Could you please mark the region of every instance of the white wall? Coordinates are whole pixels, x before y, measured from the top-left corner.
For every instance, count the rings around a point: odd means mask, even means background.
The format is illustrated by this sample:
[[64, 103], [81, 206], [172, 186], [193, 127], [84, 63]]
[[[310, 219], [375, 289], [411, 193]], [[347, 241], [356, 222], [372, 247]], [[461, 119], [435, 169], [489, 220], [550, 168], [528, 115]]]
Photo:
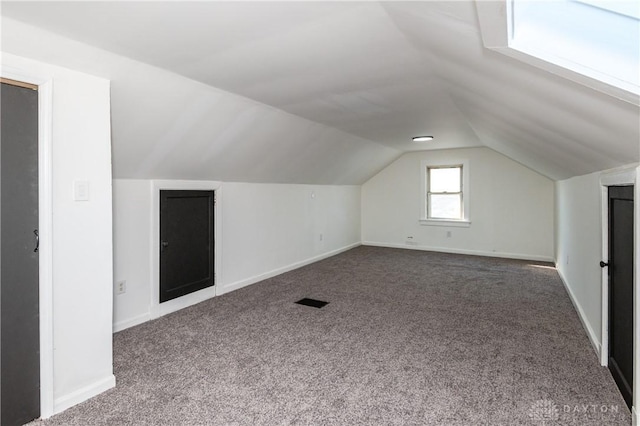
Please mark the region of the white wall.
[[260, 278], [265, 274], [360, 243], [360, 188], [356, 186], [267, 185], [239, 183], [224, 183], [223, 188], [223, 252], [223, 289], [227, 291], [241, 287]]
[[149, 319], [151, 297], [149, 284], [150, 276], [151, 243], [150, 225], [151, 203], [151, 180], [124, 180], [114, 179], [113, 184], [113, 204], [114, 284], [122, 280], [126, 280], [126, 293], [116, 296], [114, 287], [113, 321], [121, 328], [140, 323]]
[[[50, 81], [53, 90], [51, 140], [51, 181], [41, 182], [40, 190], [45, 192], [49, 184], [52, 191], [51, 211], [41, 204], [40, 214], [52, 218], [51, 241], [41, 240], [41, 247], [51, 247], [53, 265], [50, 286], [53, 302], [45, 300], [42, 309], [51, 302], [52, 316], [42, 319], [45, 323], [40, 332], [46, 337], [50, 333], [53, 337], [53, 345], [52, 362], [45, 360], [41, 364], [44, 375], [53, 374], [53, 407], [43, 407], [43, 415], [51, 414], [50, 410], [57, 412], [115, 385], [112, 369], [112, 340], [111, 333], [112, 311], [112, 221], [109, 81], [82, 73], [3, 53], [2, 58], [2, 74], [19, 73]], [[72, 187], [75, 180], [89, 182], [90, 199], [86, 201], [74, 201]], [[48, 404], [49, 396], [43, 393], [43, 400]], [[40, 275], [45, 282], [49, 277]]]
[[[231, 183], [221, 183], [217, 196], [216, 217], [220, 222], [218, 228], [220, 235], [216, 235], [216, 250], [220, 255], [220, 262], [217, 266], [217, 295], [234, 290], [355, 246], [360, 243], [360, 186], [346, 186]], [[127, 281], [127, 292], [114, 297], [114, 330], [120, 330], [153, 318], [152, 298], [154, 282], [152, 269], [154, 251], [151, 245], [152, 233], [151, 225], [153, 180], [126, 180], [116, 179], [114, 183], [114, 244], [116, 253], [114, 279]]]
[[601, 346], [607, 342], [603, 337], [603, 320], [602, 315], [603, 293], [603, 280], [607, 279], [606, 270], [600, 269], [599, 262], [608, 258], [607, 240], [606, 214], [607, 204], [606, 185], [614, 185], [633, 184], [637, 172], [635, 164], [624, 168], [594, 173], [556, 182], [557, 231], [556, 238], [557, 268], [570, 294], [596, 352], [601, 353]]
[[[638, 209], [640, 168], [635, 165], [567, 179], [556, 183], [557, 207], [557, 231], [556, 235], [557, 269], [565, 284], [595, 350], [600, 356], [603, 366], [607, 361], [607, 355], [603, 348], [607, 343], [606, 329], [603, 325], [603, 295], [608, 292], [606, 288], [607, 272], [599, 267], [599, 261], [607, 259], [606, 238], [607, 234], [606, 221], [606, 190], [602, 185], [629, 184], [635, 183], [635, 249], [636, 263], [634, 275], [634, 287], [638, 287], [638, 273], [637, 266], [640, 262], [640, 207]], [[640, 359], [638, 355], [640, 336], [640, 321], [639, 308], [640, 294], [636, 290], [634, 305], [636, 330], [635, 334], [634, 357], [634, 424], [637, 424], [637, 409], [639, 400], [637, 380], [640, 369]]]
[[159, 68], [120, 56], [2, 16], [2, 49], [8, 51], [105, 77], [112, 81], [113, 176], [117, 178], [140, 179], [187, 179], [274, 183], [359, 184], [399, 155], [399, 151], [231, 93], [221, 90]]
[[[530, 259], [552, 261], [554, 257], [554, 186], [553, 181], [488, 148], [463, 149], [408, 153], [402, 156], [364, 184], [362, 188], [362, 239], [364, 244]], [[420, 225], [419, 221], [424, 197], [421, 193], [421, 161], [431, 161], [449, 164], [458, 164], [464, 161], [468, 162], [470, 187], [465, 196], [469, 203], [469, 217], [471, 224], [468, 228]], [[411, 245], [407, 244], [407, 237], [413, 237]]]
[[602, 250], [600, 172], [556, 182], [557, 221], [556, 228], [556, 243], [557, 269], [567, 287], [595, 349], [599, 354], [601, 343], [601, 314], [602, 302], [600, 261]]

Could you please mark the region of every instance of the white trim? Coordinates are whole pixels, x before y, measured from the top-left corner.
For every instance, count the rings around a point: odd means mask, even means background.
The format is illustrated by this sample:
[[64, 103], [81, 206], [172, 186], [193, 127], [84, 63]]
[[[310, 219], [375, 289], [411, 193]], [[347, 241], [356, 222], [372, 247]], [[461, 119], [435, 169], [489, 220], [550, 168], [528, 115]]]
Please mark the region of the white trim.
[[556, 264], [556, 269], [565, 289], [568, 294], [571, 301], [574, 307], [577, 312], [583, 327], [585, 331], [596, 354], [601, 355], [601, 344], [598, 340], [597, 336], [595, 332], [588, 321], [585, 313], [582, 307], [578, 301], [567, 282], [567, 281], [557, 263]]
[[639, 423], [638, 414], [635, 408], [635, 406], [632, 406], [632, 426], [638, 426]]
[[39, 291], [40, 345], [40, 380], [41, 418], [45, 419], [54, 414], [53, 335], [53, 251], [52, 235], [53, 223], [53, 213], [52, 202], [53, 198], [52, 179], [52, 143], [53, 81], [52, 76], [34, 75], [21, 69], [5, 65], [7, 61], [11, 63], [12, 55], [3, 53], [2, 66], [0, 73], [2, 77], [33, 84], [38, 86], [38, 157], [39, 215]]
[[604, 186], [609, 186], [630, 184], [634, 184], [636, 180], [636, 169], [638, 166], [637, 162], [634, 164], [627, 165], [617, 168], [603, 171], [600, 177], [600, 184]]
[[142, 314], [129, 319], [124, 320], [113, 324], [113, 333], [115, 333], [126, 329], [146, 322], [150, 320], [151, 316], [149, 312]]
[[619, 99], [637, 106], [640, 105], [640, 97], [638, 94], [639, 87], [635, 84], [624, 81], [557, 56], [551, 55], [541, 50], [515, 42], [511, 42], [507, 48], [492, 49], [527, 64], [575, 82], [600, 92]]
[[569, 80], [636, 106], [640, 105], [640, 96], [634, 93], [635, 88], [623, 88], [614, 86], [595, 77], [596, 73], [592, 76], [578, 73], [567, 68], [548, 61], [512, 47], [489, 47], [489, 49], [498, 52], [514, 59]]
[[55, 400], [55, 413], [59, 413], [69, 408], [87, 400], [111, 388], [115, 387], [116, 383], [115, 377], [112, 373], [111, 375], [66, 395]]
[[[600, 364], [604, 367], [608, 366], [608, 349], [609, 345], [608, 338], [608, 303], [608, 268], [601, 268], [601, 351], [599, 352]], [[603, 185], [601, 180], [600, 190], [601, 194], [601, 260], [608, 260], [608, 187]]]
[[[150, 278], [151, 291], [150, 310], [150, 319], [155, 319], [172, 312], [200, 302], [220, 294], [219, 290], [222, 273], [222, 211], [220, 207], [222, 202], [222, 183], [218, 181], [160, 180], [152, 180], [151, 191], [150, 227], [151, 242], [150, 263], [151, 267]], [[214, 208], [214, 262], [215, 282], [213, 287], [202, 290], [169, 302], [159, 303], [159, 240], [160, 190], [210, 190], [215, 191], [216, 202]]]
[[223, 287], [220, 294], [228, 293], [272, 277], [282, 274], [330, 257], [352, 249], [361, 245], [361, 243], [357, 242], [325, 253], [320, 255], [316, 256], [267, 272], [229, 284]]
[[[471, 223], [470, 218], [470, 177], [469, 161], [466, 159], [447, 161], [423, 160], [420, 163], [420, 188], [421, 192], [420, 197], [420, 213], [419, 220], [421, 225], [448, 226], [469, 227]], [[446, 166], [462, 166], [462, 200], [463, 218], [459, 220], [445, 219], [433, 219], [428, 217], [427, 204], [427, 168], [432, 167], [444, 167]]]
[[467, 220], [459, 220], [437, 219], [419, 219], [420, 225], [427, 226], [432, 226], [455, 227], [470, 227], [471, 222]]
[[202, 289], [197, 291], [159, 304], [158, 309], [158, 317], [163, 316], [197, 304], [214, 297], [219, 294], [219, 290], [217, 290], [218, 285]]
[[[609, 249], [608, 245], [609, 233], [608, 225], [609, 221], [608, 213], [608, 187], [618, 185], [634, 185], [636, 180], [636, 165], [634, 164], [603, 172], [600, 177], [601, 207], [601, 238], [602, 244], [601, 259], [607, 261], [609, 254]], [[602, 325], [601, 330], [601, 341], [600, 362], [602, 366], [608, 366], [608, 361], [609, 346], [608, 337], [608, 320], [609, 316], [608, 307], [609, 303], [608, 298], [609, 293], [608, 278], [608, 268], [602, 268], [601, 273], [601, 297], [602, 301], [601, 310]]]
[[640, 284], [639, 270], [640, 260], [640, 167], [636, 167], [636, 174], [634, 192], [634, 250], [635, 258], [633, 275], [634, 273], [634, 317], [633, 321], [634, 327], [634, 352], [633, 357], [634, 361], [633, 398], [632, 404], [633, 420], [637, 426], [638, 422], [638, 414], [634, 407], [640, 406]]
[[[638, 379], [640, 378], [640, 358], [639, 354], [640, 342], [640, 293], [638, 283], [640, 279], [638, 275], [638, 264], [640, 260], [640, 243], [638, 218], [640, 217], [640, 186], [638, 182], [640, 174], [640, 168], [637, 163], [603, 172], [600, 177], [601, 192], [602, 242], [602, 259], [608, 259], [608, 224], [609, 220], [608, 213], [608, 186], [623, 185], [634, 185], [634, 248], [635, 252], [634, 271], [634, 315], [634, 363], [633, 367], [634, 375], [632, 410], [632, 421], [633, 425], [638, 425], [638, 416], [635, 408], [640, 400]], [[602, 331], [602, 348], [600, 356], [601, 366], [608, 366], [608, 298], [609, 288], [608, 271], [602, 267]]]
[[405, 249], [437, 252], [446, 253], [472, 255], [476, 256], [493, 257], [512, 259], [522, 260], [539, 261], [552, 263], [556, 260], [551, 257], [539, 255], [515, 253], [495, 252], [491, 252], [479, 250], [473, 250], [453, 248], [418, 245], [412, 245], [408, 246], [403, 244], [395, 243], [378, 242], [368, 241], [363, 241], [361, 245], [380, 247]]

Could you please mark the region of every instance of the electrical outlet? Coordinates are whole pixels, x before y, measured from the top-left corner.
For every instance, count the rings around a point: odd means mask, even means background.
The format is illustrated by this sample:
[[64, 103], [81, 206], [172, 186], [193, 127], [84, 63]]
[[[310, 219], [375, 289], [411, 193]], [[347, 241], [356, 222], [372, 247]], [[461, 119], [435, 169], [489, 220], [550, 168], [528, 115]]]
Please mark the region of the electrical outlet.
[[321, 232], [319, 235], [319, 240], [322, 241], [323, 241], [323, 235]]
[[417, 245], [417, 242], [413, 241], [413, 236], [407, 236], [405, 241], [406, 245]]
[[452, 233], [451, 231], [447, 231], [446, 233], [446, 237], [449, 238], [451, 238], [452, 234]]
[[116, 283], [116, 294], [122, 294], [126, 293], [126, 280], [121, 280]]

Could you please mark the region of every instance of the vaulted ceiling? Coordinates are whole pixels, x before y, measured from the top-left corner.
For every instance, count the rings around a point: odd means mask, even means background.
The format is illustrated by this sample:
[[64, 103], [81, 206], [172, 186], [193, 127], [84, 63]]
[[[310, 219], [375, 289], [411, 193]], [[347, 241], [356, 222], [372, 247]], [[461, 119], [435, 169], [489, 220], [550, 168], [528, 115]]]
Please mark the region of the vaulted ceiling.
[[[112, 80], [114, 177], [208, 179], [269, 182], [361, 184], [391, 161], [406, 151], [487, 146], [555, 180], [639, 161], [640, 117], [638, 106], [484, 48], [474, 1], [416, 2], [2, 2], [2, 50], [17, 54], [31, 54], [40, 59], [104, 76]], [[411, 142], [412, 135], [433, 134], [436, 141], [424, 146]]]

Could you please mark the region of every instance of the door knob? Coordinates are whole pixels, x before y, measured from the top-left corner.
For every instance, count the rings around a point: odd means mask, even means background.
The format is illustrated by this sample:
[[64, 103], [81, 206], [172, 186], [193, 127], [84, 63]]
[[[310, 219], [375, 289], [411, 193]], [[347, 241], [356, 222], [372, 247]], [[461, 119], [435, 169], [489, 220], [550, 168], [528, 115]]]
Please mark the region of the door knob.
[[39, 233], [37, 229], [33, 231], [33, 232], [35, 236], [35, 247], [33, 251], [36, 252], [38, 252], [39, 248]]
[[601, 269], [602, 268], [609, 266], [609, 263], [603, 262], [605, 261], [600, 261], [599, 266], [600, 264]]
[[169, 244], [168, 241], [161, 241], [161, 249], [163, 250], [168, 247]]

